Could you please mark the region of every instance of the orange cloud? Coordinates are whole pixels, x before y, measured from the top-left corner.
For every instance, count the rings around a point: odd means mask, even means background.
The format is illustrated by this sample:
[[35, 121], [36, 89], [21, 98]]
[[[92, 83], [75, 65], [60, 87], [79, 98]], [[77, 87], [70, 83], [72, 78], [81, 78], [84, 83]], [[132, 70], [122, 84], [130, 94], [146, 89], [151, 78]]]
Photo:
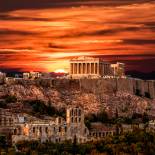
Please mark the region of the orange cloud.
[[[0, 13], [1, 18], [0, 21], [0, 67], [5, 68], [17, 68], [23, 70], [30, 70], [53, 71], [60, 68], [63, 69], [68, 69], [68, 61], [72, 56], [89, 55], [94, 55], [98, 56], [109, 55], [155, 55], [155, 38], [154, 34], [155, 26], [155, 2], [138, 3], [136, 4], [118, 6], [112, 5], [108, 6], [98, 5], [102, 2], [97, 2], [96, 5], [81, 6], [75, 7], [62, 7], [43, 9], [24, 9]], [[131, 57], [127, 59], [131, 61]]]

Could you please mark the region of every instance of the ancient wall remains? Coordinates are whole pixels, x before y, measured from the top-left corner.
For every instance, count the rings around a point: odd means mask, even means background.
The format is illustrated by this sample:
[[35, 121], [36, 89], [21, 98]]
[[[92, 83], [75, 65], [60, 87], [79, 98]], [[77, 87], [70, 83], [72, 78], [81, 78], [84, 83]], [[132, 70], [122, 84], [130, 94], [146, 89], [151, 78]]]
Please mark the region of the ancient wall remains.
[[43, 87], [52, 87], [56, 88], [69, 90], [74, 87], [75, 88], [76, 86], [76, 89], [81, 89], [81, 91], [86, 91], [98, 94], [107, 93], [112, 94], [110, 93], [115, 93], [118, 91], [129, 92], [127, 93], [133, 94], [144, 97], [155, 99], [155, 80], [144, 80], [132, 78], [108, 78], [88, 79], [89, 78], [81, 79], [54, 79], [50, 78], [52, 79], [42, 79], [32, 80], [16, 79], [15, 78], [14, 83], [7, 83], [8, 85], [17, 84], [25, 85], [26, 86], [31, 85], [35, 85]]

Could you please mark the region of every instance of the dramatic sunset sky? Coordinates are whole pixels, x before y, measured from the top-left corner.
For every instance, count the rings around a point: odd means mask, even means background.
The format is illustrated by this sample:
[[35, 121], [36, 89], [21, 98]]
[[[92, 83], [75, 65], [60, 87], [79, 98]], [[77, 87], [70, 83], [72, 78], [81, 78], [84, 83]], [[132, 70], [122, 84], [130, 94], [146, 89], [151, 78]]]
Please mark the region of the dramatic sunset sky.
[[21, 71], [54, 71], [58, 69], [63, 69], [68, 70], [68, 60], [73, 57], [84, 55], [89, 56], [98, 56], [113, 62], [118, 61], [125, 62], [127, 65], [127, 70], [135, 70], [147, 72], [154, 71], [155, 69], [155, 0], [77, 0], [0, 0], [0, 69], [13, 69]]

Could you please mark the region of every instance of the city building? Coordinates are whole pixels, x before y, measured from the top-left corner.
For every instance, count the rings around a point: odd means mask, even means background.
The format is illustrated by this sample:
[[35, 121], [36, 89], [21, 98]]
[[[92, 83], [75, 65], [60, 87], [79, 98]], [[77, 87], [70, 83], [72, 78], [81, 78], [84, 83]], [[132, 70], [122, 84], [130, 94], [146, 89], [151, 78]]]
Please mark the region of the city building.
[[41, 73], [37, 72], [27, 72], [23, 73], [23, 79], [30, 79], [35, 80], [33, 79], [40, 78], [41, 77]]

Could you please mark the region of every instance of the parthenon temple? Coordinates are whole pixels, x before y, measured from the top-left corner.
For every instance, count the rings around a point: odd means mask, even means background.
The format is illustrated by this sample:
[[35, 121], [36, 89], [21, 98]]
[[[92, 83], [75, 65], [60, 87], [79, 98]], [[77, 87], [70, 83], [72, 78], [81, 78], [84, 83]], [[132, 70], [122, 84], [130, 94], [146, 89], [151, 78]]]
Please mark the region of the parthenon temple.
[[109, 75], [111, 74], [111, 70], [110, 63], [106, 62], [105, 62], [99, 58], [90, 57], [86, 57], [84, 56], [82, 57], [75, 58], [71, 60], [70, 61], [70, 75], [74, 77], [85, 76], [92, 76], [97, 77], [105, 75]]

